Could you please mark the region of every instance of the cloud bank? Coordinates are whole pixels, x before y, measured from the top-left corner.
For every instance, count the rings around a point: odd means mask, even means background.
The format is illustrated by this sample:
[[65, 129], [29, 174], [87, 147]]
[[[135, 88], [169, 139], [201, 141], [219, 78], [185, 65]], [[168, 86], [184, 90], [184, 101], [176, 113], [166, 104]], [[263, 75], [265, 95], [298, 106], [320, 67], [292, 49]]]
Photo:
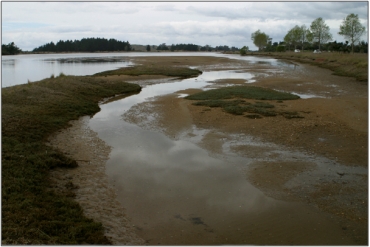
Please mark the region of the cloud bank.
[[[251, 34], [259, 29], [269, 35], [276, 42], [282, 41], [287, 31], [296, 25], [305, 25], [309, 27], [314, 19], [322, 17], [329, 26], [334, 39], [341, 43], [344, 39], [337, 34], [343, 19], [350, 13], [358, 14], [363, 25], [368, 27], [368, 2], [363, 2], [2, 2], [2, 44], [13, 42], [23, 50], [31, 50], [39, 46], [52, 41], [80, 39], [89, 37], [114, 38], [119, 40], [128, 41], [132, 44], [150, 45], [188, 43], [213, 46], [224, 45], [240, 47], [246, 45], [253, 49], [257, 48], [251, 42]], [[362, 38], [367, 41], [367, 35]]]

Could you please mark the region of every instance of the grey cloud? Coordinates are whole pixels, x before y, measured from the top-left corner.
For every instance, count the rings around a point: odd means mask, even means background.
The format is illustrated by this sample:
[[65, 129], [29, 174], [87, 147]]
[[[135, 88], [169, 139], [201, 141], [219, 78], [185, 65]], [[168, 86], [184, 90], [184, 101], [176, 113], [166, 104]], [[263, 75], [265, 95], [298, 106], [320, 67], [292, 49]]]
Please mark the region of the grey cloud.
[[[38, 2], [10, 3], [4, 2], [3, 7], [3, 42], [14, 41], [23, 49], [22, 44], [29, 44], [31, 40], [37, 41], [34, 48], [47, 42], [70, 39], [79, 39], [85, 37], [100, 37], [122, 39], [127, 40], [131, 43], [159, 44], [164, 42], [169, 43], [182, 43], [187, 42], [202, 45], [233, 45], [240, 47], [251, 43], [251, 33], [259, 29], [273, 38], [273, 42], [281, 41], [289, 29], [296, 25], [305, 24], [308, 28], [314, 19], [321, 17], [330, 24], [330, 28], [335, 40], [338, 36], [333, 32], [337, 32], [340, 22], [350, 13], [358, 14], [362, 22], [367, 24], [368, 16], [368, 2], [362, 2], [159, 2], [103, 2], [50, 2], [42, 3]], [[46, 39], [40, 44], [41, 39]], [[20, 23], [29, 23], [24, 25]]]
[[351, 13], [359, 14], [360, 17], [365, 18], [367, 17], [367, 2], [246, 2], [243, 7], [240, 2], [230, 2], [227, 7], [217, 5], [206, 8], [199, 8], [195, 6], [191, 6], [187, 7], [187, 11], [196, 14], [211, 17], [233, 19], [241, 19], [256, 18], [261, 20], [278, 18], [276, 19], [293, 19], [297, 18], [309, 20], [313, 20], [319, 17], [330, 19], [342, 19], [347, 15]]
[[65, 25], [61, 26], [54, 26], [46, 28], [43, 30], [44, 32], [59, 33], [69, 33], [82, 32], [86, 32], [97, 31], [97, 27], [91, 26], [82, 26], [68, 25]]
[[153, 9], [153, 10], [158, 11], [169, 11], [173, 12], [174, 11], [178, 11], [177, 7], [174, 4], [168, 3], [164, 4], [162, 4], [154, 6]]
[[108, 5], [104, 2], [64, 2], [60, 6], [56, 6], [56, 8], [59, 8], [58, 12], [61, 11], [65, 12], [66, 14], [70, 14], [74, 13], [79, 14], [87, 14], [91, 13], [97, 15], [101, 13], [105, 15], [114, 14], [134, 14], [140, 11], [140, 8], [137, 3], [131, 2], [110, 2]]

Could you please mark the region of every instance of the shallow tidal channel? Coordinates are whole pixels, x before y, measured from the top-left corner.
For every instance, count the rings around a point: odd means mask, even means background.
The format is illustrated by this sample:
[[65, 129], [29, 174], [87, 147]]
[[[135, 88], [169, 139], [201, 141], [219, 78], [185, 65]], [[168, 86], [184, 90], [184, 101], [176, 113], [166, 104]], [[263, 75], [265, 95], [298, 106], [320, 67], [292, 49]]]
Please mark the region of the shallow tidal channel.
[[203, 88], [208, 85], [207, 81], [227, 78], [253, 79], [253, 74], [230, 72], [205, 72], [197, 78], [170, 81], [144, 87], [140, 93], [126, 98], [100, 105], [101, 111], [90, 119], [89, 127], [112, 148], [106, 167], [106, 172], [118, 195], [118, 199], [125, 209], [125, 213], [135, 227], [136, 233], [150, 245], [213, 245], [228, 244], [277, 245], [300, 244], [309, 245], [342, 244], [351, 244], [351, 240], [344, 236], [339, 226], [333, 223], [330, 216], [299, 202], [286, 202], [271, 198], [250, 184], [236, 163], [248, 163], [248, 159], [233, 154], [232, 159], [224, 153], [224, 158], [212, 155], [188, 138], [171, 138], [159, 131], [147, 130], [124, 120], [122, 115], [135, 105], [159, 96], [190, 88]]

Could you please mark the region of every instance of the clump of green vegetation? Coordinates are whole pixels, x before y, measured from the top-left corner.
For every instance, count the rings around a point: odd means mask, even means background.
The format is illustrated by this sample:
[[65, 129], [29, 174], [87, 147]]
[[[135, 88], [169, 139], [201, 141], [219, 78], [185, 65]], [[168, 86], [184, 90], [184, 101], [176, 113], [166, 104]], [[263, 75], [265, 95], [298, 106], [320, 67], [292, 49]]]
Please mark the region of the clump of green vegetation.
[[[186, 99], [195, 100], [199, 100], [192, 104], [199, 106], [218, 107], [222, 108], [225, 112], [236, 115], [242, 115], [245, 113], [253, 113], [245, 116], [254, 119], [264, 116], [267, 117], [281, 115], [287, 118], [296, 118], [300, 117], [298, 113], [280, 112], [273, 110], [275, 106], [267, 102], [257, 101], [253, 103], [248, 102], [239, 98], [265, 100], [273, 100], [275, 101], [299, 99], [299, 96], [287, 93], [279, 92], [274, 90], [251, 86], [235, 86], [231, 87], [227, 87], [211, 90], [201, 92], [185, 97]], [[238, 98], [240, 99], [233, 99]]]
[[216, 107], [220, 107], [226, 112], [236, 115], [241, 115], [245, 112], [252, 113], [256, 113], [260, 114], [264, 116], [272, 116], [277, 115], [272, 111], [266, 110], [266, 108], [274, 108], [274, 106], [270, 104], [263, 102], [257, 102], [254, 104], [247, 102], [244, 100], [205, 100], [203, 101], [199, 101], [194, 103], [194, 105], [203, 106]]
[[221, 99], [242, 98], [246, 99], [267, 100], [290, 100], [299, 99], [300, 97], [296, 95], [265, 88], [258, 87], [252, 86], [230, 86], [201, 92], [191, 95], [185, 97], [186, 99], [195, 100], [217, 100]]
[[95, 74], [93, 76], [100, 76], [123, 75], [137, 76], [142, 75], [161, 75], [174, 77], [185, 78], [189, 78], [198, 76], [203, 73], [199, 70], [182, 67], [168, 66], [154, 65], [149, 65], [145, 66], [141, 64], [140, 66], [126, 67], [114, 70], [107, 71]]
[[230, 101], [222, 100], [207, 100], [203, 101], [195, 102], [194, 105], [208, 106], [211, 107], [223, 107], [223, 108], [228, 106], [232, 106], [242, 104], [251, 104], [249, 103], [248, 103], [243, 100], [234, 100]]
[[109, 240], [104, 236], [103, 229], [101, 224], [85, 217], [79, 204], [74, 201], [71, 194], [62, 195], [52, 189], [48, 176], [50, 169], [57, 167], [68, 169], [74, 168], [78, 164], [58, 151], [44, 144], [48, 136], [58, 130], [68, 126], [68, 122], [84, 115], [91, 115], [99, 111], [98, 103], [101, 99], [119, 94], [124, 94], [128, 95], [140, 92], [140, 86], [123, 82], [107, 82], [102, 79], [91, 77], [59, 76], [28, 84], [15, 86], [2, 89], [2, 209], [2, 244], [38, 244], [66, 245], [89, 244], [110, 244]]

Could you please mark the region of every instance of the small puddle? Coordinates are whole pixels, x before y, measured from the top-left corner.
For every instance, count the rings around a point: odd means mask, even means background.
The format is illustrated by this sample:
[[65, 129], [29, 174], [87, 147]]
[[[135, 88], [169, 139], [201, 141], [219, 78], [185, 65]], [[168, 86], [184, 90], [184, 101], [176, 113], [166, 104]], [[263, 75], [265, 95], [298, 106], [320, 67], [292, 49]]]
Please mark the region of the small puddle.
[[247, 81], [245, 82], [251, 83], [256, 81], [251, 79], [255, 77], [252, 73], [242, 71], [232, 70], [229, 70], [225, 71], [213, 71], [203, 72], [203, 74], [197, 78], [199, 78], [199, 80], [203, 80], [211, 82], [212, 81], [220, 80], [225, 79], [243, 79]]
[[328, 97], [322, 96], [321, 96], [313, 94], [305, 94], [293, 92], [290, 93], [297, 95], [301, 98], [303, 99], [316, 98], [326, 98]]
[[[287, 91], [278, 90], [274, 89], [277, 91], [288, 93], [290, 93], [298, 96], [303, 99], [316, 98], [327, 98], [329, 97], [321, 96], [316, 94], [304, 93], [298, 93], [293, 91], [285, 92]], [[328, 92], [323, 92], [328, 94], [330, 93]], [[299, 87], [299, 84], [298, 85]]]
[[285, 202], [269, 198], [249, 183], [237, 167], [248, 164], [251, 160], [235, 155], [230, 159], [211, 156], [197, 144], [208, 131], [194, 129], [192, 137], [173, 140], [161, 133], [143, 129], [122, 119], [122, 115], [134, 105], [149, 100], [154, 97], [190, 88], [203, 88], [211, 81], [225, 78], [252, 79], [253, 75], [249, 73], [238, 73], [234, 71], [206, 71], [199, 77], [147, 86], [137, 95], [100, 105], [101, 109], [90, 121], [89, 125], [112, 149], [106, 168], [107, 175], [116, 188], [118, 199], [126, 210], [126, 214], [137, 229], [137, 234], [146, 240], [148, 245], [209, 245], [232, 244], [270, 244], [274, 245], [289, 244], [351, 244], [351, 241], [343, 236], [340, 229], [320, 213], [300, 203]]

